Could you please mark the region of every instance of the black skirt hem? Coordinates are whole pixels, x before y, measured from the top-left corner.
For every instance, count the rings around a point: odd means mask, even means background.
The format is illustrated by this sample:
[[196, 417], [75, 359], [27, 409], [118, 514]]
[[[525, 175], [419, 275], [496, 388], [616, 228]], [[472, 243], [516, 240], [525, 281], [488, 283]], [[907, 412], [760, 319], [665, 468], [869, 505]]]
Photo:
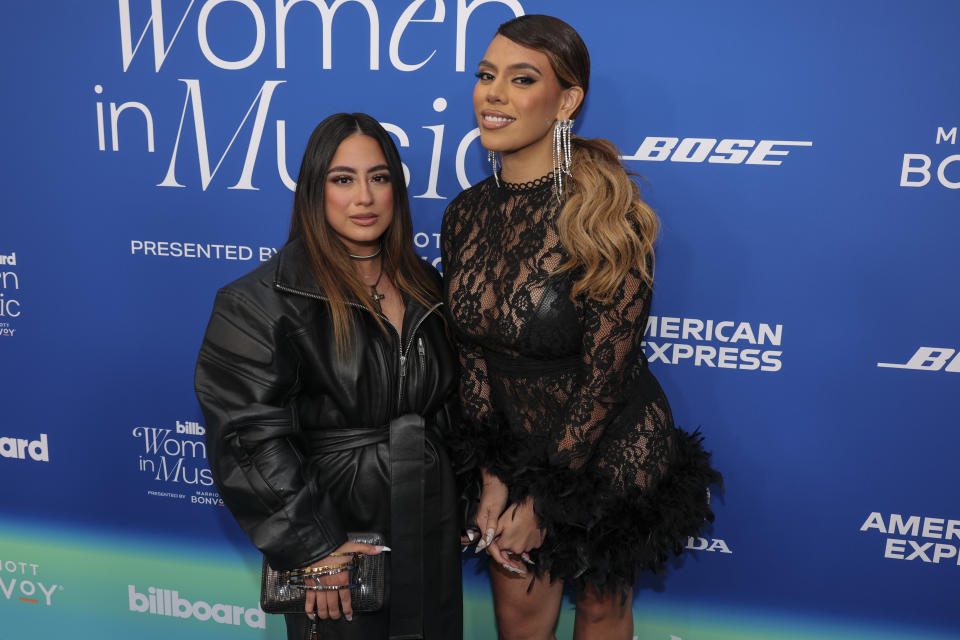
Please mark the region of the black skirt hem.
[[[536, 575], [562, 579], [578, 591], [591, 588], [601, 593], [625, 593], [646, 570], [664, 574], [667, 561], [683, 552], [689, 537], [697, 537], [715, 517], [709, 503], [709, 486], [722, 487], [722, 476], [710, 466], [710, 454], [704, 450], [700, 432], [689, 433], [672, 426], [675, 440], [672, 459], [662, 477], [650, 488], [615, 489], [608, 479], [586, 467], [576, 470], [533, 463], [523, 455], [526, 448], [500, 428], [496, 438], [466, 438], [457, 444], [465, 501], [475, 509], [479, 491], [478, 471], [481, 467], [500, 478], [508, 487], [511, 504], [532, 496], [539, 523], [547, 532], [543, 546], [530, 554], [535, 564], [530, 567]], [[466, 518], [472, 519], [469, 505]]]

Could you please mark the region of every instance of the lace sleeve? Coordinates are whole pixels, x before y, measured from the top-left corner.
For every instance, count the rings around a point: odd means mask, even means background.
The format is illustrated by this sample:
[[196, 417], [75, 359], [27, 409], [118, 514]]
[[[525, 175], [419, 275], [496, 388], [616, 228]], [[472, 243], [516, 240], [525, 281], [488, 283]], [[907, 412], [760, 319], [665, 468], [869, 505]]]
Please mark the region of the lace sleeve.
[[486, 362], [479, 347], [472, 346], [459, 341], [457, 346], [461, 367], [459, 389], [461, 405], [464, 419], [469, 423], [472, 429], [479, 430], [490, 425], [491, 406], [490, 401], [490, 388], [487, 370]]
[[631, 386], [628, 379], [642, 355], [641, 342], [648, 314], [650, 291], [637, 270], [631, 270], [620, 286], [610, 303], [601, 303], [591, 299], [585, 300], [583, 314], [582, 363], [577, 391], [570, 401], [569, 419], [562, 429], [556, 431], [559, 441], [554, 443], [551, 461], [553, 465], [579, 469], [588, 461], [607, 424], [616, 416], [620, 408], [629, 400]]

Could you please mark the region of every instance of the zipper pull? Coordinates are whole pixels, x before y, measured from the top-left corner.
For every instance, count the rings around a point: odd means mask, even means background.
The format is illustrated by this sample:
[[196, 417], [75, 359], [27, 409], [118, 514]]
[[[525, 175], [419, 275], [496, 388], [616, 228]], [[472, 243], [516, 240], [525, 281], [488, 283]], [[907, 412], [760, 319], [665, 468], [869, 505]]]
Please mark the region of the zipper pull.
[[406, 356], [401, 353], [399, 363], [400, 361], [400, 376], [402, 380], [405, 377], [406, 373]]
[[417, 347], [419, 359], [419, 363], [421, 372], [425, 370], [425, 350], [423, 341], [421, 337], [417, 337]]

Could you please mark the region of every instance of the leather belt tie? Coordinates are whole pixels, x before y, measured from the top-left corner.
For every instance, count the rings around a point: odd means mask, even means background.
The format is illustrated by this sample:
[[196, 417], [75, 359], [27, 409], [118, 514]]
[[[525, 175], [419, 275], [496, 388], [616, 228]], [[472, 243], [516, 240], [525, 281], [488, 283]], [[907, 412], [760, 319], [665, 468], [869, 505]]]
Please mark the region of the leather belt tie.
[[423, 417], [416, 414], [407, 414], [390, 421], [391, 507], [391, 531], [393, 551], [390, 555], [391, 571], [390, 640], [423, 639], [423, 528], [425, 452], [425, 426]]
[[423, 640], [423, 518], [425, 478], [425, 423], [422, 415], [408, 414], [394, 419], [386, 427], [335, 429], [304, 433], [305, 437], [313, 450], [325, 453], [339, 452], [388, 441], [390, 450], [391, 496], [390, 512], [391, 532], [389, 561], [391, 568], [389, 636], [391, 640]]

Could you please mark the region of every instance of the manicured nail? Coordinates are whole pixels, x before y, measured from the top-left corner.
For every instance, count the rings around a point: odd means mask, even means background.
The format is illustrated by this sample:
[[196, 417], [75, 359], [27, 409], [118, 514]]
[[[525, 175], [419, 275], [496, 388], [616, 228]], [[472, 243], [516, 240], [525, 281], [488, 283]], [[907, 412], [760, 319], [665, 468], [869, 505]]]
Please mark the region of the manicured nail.
[[521, 559], [526, 563], [532, 566], [536, 564], [535, 563], [530, 557], [528, 553], [522, 553], [521, 555]]
[[522, 575], [526, 575], [526, 572], [505, 563], [501, 565], [504, 569]]
[[468, 540], [472, 542], [475, 539], [476, 535], [472, 530], [468, 530], [466, 533]]
[[391, 547], [380, 545], [379, 545], [375, 547], [378, 551], [382, 552], [383, 551], [392, 551]]
[[492, 543], [495, 532], [495, 528], [487, 528], [485, 537], [476, 545], [476, 553], [477, 553], [487, 547], [491, 543]]
[[350, 614], [345, 614], [345, 617], [348, 622], [352, 622], [353, 618], [352, 613]]
[[313, 613], [306, 613], [307, 617], [311, 620], [314, 620], [316, 617], [317, 616]]

